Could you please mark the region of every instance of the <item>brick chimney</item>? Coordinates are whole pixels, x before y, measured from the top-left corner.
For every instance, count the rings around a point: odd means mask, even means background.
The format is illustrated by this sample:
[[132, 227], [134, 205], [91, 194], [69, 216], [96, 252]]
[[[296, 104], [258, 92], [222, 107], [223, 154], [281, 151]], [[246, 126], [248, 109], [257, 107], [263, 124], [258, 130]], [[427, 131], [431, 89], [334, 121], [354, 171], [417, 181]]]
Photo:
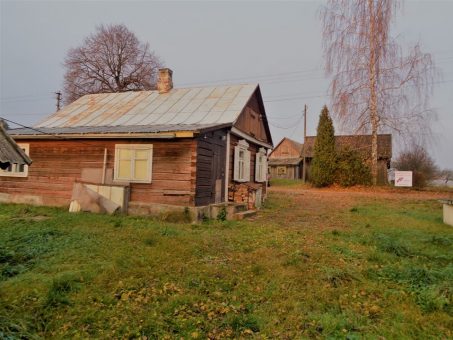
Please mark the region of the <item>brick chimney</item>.
[[161, 94], [169, 92], [173, 87], [172, 76], [173, 72], [171, 69], [167, 68], [162, 68], [164, 69], [159, 69], [159, 73], [157, 85], [157, 89], [159, 92]]

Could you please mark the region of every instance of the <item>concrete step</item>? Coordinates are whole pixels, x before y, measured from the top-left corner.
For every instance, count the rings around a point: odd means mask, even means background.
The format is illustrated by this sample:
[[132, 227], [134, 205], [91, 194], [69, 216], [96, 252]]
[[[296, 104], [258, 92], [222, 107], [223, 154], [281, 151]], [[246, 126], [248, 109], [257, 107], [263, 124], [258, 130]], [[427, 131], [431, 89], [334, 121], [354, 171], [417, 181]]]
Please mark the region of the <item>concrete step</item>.
[[234, 219], [237, 220], [243, 220], [243, 219], [251, 217], [256, 215], [257, 211], [255, 210], [248, 210], [246, 211], [242, 211], [234, 214]]
[[243, 212], [247, 210], [247, 205], [245, 204], [240, 203], [236, 203], [234, 206], [234, 212], [236, 213]]

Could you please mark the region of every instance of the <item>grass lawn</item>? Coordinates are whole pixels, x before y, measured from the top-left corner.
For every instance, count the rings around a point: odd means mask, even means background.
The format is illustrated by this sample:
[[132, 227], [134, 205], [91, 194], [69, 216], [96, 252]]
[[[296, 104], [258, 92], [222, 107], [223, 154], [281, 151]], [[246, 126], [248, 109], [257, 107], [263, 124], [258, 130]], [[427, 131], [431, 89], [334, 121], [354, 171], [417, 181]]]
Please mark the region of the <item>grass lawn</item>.
[[322, 338], [449, 338], [453, 337], [453, 228], [441, 223], [441, 206], [435, 199], [418, 195], [354, 191], [348, 192], [308, 189], [302, 186], [279, 189], [274, 187], [264, 207], [254, 219], [237, 222], [210, 221], [198, 224], [176, 224], [140, 217], [122, 217], [91, 214], [70, 214], [61, 209], [0, 204], [0, 338], [163, 338]]

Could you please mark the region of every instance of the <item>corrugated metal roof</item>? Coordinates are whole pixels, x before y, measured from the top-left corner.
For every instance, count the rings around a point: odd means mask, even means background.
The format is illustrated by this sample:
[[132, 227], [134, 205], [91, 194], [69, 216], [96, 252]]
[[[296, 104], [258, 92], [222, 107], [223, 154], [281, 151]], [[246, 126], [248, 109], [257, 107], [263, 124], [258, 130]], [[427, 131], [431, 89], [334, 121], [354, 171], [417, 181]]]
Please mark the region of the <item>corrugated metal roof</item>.
[[33, 162], [31, 160], [14, 141], [11, 137], [10, 138], [1, 125], [0, 128], [0, 163], [10, 163], [25, 164], [29, 165]]
[[[242, 84], [225, 86], [173, 89], [166, 93], [160, 94], [156, 91], [148, 91], [85, 95], [56, 113], [50, 116], [35, 126], [38, 130], [49, 133], [84, 133], [88, 131], [92, 133], [125, 132], [146, 132], [196, 130], [218, 125], [233, 124], [257, 88], [257, 84]], [[17, 134], [21, 133], [32, 134], [24, 129], [16, 129], [10, 133]]]

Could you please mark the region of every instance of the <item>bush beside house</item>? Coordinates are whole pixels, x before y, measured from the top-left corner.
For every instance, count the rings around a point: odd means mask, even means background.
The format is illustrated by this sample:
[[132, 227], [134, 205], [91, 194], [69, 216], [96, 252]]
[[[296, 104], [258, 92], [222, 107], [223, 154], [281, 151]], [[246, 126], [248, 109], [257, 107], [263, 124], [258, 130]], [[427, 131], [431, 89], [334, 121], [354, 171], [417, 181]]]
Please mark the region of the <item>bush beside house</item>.
[[328, 109], [325, 105], [320, 115], [317, 131], [317, 137], [314, 146], [314, 151], [311, 175], [311, 179], [314, 185], [318, 187], [323, 187], [336, 183], [342, 186], [367, 185], [371, 183], [371, 174], [370, 169], [359, 152], [347, 146], [337, 149], [336, 148], [333, 123], [329, 113]]

